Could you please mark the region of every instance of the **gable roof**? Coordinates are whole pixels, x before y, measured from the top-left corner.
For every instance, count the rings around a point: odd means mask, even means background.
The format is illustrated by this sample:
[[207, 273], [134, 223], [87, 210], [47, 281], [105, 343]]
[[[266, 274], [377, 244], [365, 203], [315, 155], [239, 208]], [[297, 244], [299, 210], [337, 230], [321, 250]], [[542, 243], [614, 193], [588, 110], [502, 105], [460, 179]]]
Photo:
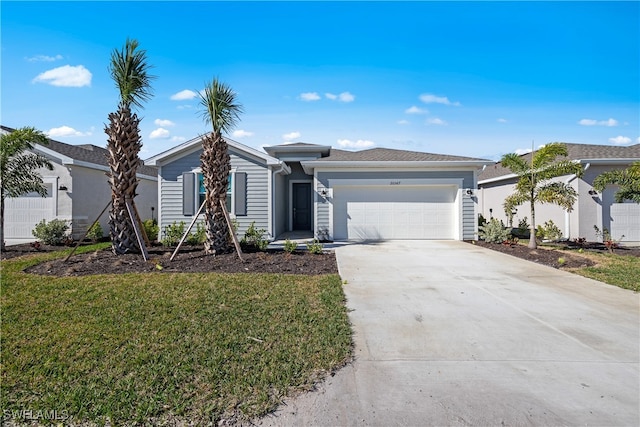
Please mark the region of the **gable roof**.
[[[63, 164], [70, 164], [103, 170], [109, 170], [108, 158], [109, 152], [104, 148], [92, 144], [74, 145], [64, 143], [48, 138], [48, 145], [41, 145], [37, 144], [34, 149], [52, 157], [60, 158]], [[145, 165], [143, 161], [141, 166], [137, 170], [138, 174], [153, 177], [157, 177], [157, 168]], [[3, 131], [10, 133], [16, 130], [5, 126], [0, 126]]]
[[[565, 143], [568, 153], [567, 159], [583, 163], [620, 164], [629, 164], [635, 161], [640, 161], [640, 144], [636, 144], [631, 146], [619, 146], [601, 145], [585, 144]], [[498, 162], [491, 166], [487, 166], [478, 176], [479, 183], [495, 181], [503, 179], [511, 178], [515, 176], [509, 169], [504, 167]], [[532, 153], [527, 153], [519, 156], [527, 161], [531, 161]]]
[[[149, 158], [144, 163], [155, 166], [160, 166], [168, 160], [172, 158], [179, 158], [201, 148], [202, 144], [202, 135], [201, 135], [163, 152]], [[224, 137], [229, 147], [245, 153], [251, 157], [264, 161], [268, 165], [281, 165], [281, 161], [267, 154], [228, 138]]]

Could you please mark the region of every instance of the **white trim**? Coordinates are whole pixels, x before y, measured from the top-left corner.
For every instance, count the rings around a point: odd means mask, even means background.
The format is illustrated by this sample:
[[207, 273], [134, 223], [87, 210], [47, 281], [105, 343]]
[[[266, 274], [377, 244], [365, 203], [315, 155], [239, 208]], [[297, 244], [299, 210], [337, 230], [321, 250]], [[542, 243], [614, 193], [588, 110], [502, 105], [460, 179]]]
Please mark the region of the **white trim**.
[[435, 179], [423, 178], [395, 179], [336, 179], [328, 178], [329, 188], [336, 186], [397, 186], [401, 187], [412, 186], [448, 185], [455, 185], [462, 189], [464, 180], [463, 178], [433, 178]]
[[[293, 202], [292, 198], [293, 194], [293, 184], [302, 183], [306, 183], [310, 184], [310, 189], [312, 193], [315, 193], [313, 185], [313, 179], [308, 179], [304, 180], [290, 180], [289, 183], [288, 212], [288, 231], [293, 231]], [[315, 220], [315, 217], [310, 220], [313, 227], [313, 225]], [[312, 200], [312, 206], [314, 203]], [[313, 208], [312, 211], [313, 214]]]
[[[151, 166], [158, 166], [170, 162], [176, 158], [180, 158], [199, 150], [202, 148], [202, 136], [199, 136], [186, 142], [149, 158], [145, 160], [145, 164]], [[276, 165], [281, 163], [279, 160], [255, 149], [228, 138], [224, 137], [228, 147], [244, 153], [250, 157], [266, 163], [268, 165]]]
[[312, 174], [311, 170], [317, 168], [323, 171], [329, 170], [336, 171], [336, 169], [345, 168], [350, 171], [356, 170], [360, 171], [367, 168], [386, 169], [396, 168], [400, 170], [412, 170], [424, 168], [431, 170], [438, 168], [452, 169], [460, 170], [464, 167], [478, 169], [486, 165], [496, 163], [492, 161], [473, 160], [463, 161], [325, 161], [318, 160], [314, 161], [302, 161], [301, 164], [305, 172], [310, 175]]

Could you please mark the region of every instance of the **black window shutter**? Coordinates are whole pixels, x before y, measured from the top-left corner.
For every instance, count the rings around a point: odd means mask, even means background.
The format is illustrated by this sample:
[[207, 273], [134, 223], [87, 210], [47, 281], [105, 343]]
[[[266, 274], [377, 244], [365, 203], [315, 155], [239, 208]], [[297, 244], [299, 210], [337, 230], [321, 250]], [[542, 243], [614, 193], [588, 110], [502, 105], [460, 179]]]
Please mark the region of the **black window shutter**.
[[191, 172], [187, 172], [182, 174], [183, 182], [183, 215], [188, 216], [193, 216], [195, 213], [195, 182], [196, 174]]
[[236, 172], [234, 177], [235, 181], [234, 196], [235, 212], [236, 216], [247, 216], [247, 174], [243, 172]]

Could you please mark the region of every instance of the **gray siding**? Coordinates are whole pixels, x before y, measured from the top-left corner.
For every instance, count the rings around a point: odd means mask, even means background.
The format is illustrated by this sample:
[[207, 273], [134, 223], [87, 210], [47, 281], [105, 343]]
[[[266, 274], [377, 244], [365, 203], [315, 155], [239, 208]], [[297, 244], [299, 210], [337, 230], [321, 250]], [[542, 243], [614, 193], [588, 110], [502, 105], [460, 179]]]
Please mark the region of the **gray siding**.
[[[268, 168], [264, 165], [235, 151], [230, 148], [231, 166], [237, 172], [243, 172], [247, 174], [247, 216], [236, 216], [239, 227], [237, 236], [242, 237], [251, 222], [255, 221], [257, 227], [267, 230], [268, 226]], [[182, 174], [197, 169], [200, 165], [200, 155], [202, 151], [198, 150], [175, 160], [162, 166], [160, 174], [160, 197], [161, 221], [160, 225], [161, 233], [167, 225], [182, 221], [189, 223], [194, 217], [183, 215]]]
[[465, 191], [462, 191], [462, 240], [472, 240], [476, 239], [477, 230], [476, 209], [477, 199], [473, 196], [467, 195]]

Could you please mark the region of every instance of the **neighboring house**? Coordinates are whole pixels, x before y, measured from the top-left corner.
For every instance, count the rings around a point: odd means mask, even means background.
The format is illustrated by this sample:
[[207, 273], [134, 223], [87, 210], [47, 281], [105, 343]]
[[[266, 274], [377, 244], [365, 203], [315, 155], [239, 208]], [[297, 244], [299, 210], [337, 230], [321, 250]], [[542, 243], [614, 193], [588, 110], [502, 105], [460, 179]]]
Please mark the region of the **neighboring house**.
[[[43, 220], [61, 219], [71, 221], [71, 230], [73, 238], [80, 238], [86, 230], [111, 200], [111, 193], [106, 174], [109, 170], [107, 159], [108, 150], [94, 145], [71, 145], [49, 139], [48, 146], [36, 145], [33, 151], [37, 152], [47, 157], [55, 168], [51, 171], [45, 168], [38, 169], [47, 189], [47, 197], [42, 197], [35, 193], [5, 200], [5, 239], [22, 239], [35, 240], [32, 231], [36, 224]], [[152, 210], [157, 207], [157, 168], [142, 165], [138, 170], [139, 185], [137, 189], [138, 195], [135, 200], [138, 211], [143, 220], [155, 215]], [[106, 237], [108, 234], [108, 210], [101, 218], [100, 223]], [[2, 126], [0, 132], [12, 132], [13, 129]]]
[[[558, 178], [561, 182], [569, 183], [578, 193], [578, 198], [569, 214], [556, 205], [544, 204], [536, 204], [536, 225], [542, 225], [545, 221], [552, 220], [563, 232], [564, 237], [570, 239], [585, 238], [591, 241], [597, 241], [598, 237], [595, 232], [594, 225], [601, 230], [606, 229], [610, 231], [612, 238], [617, 239], [624, 235], [623, 244], [640, 244], [640, 205], [636, 203], [615, 203], [614, 196], [617, 186], [610, 186], [602, 193], [595, 192], [592, 185], [595, 178], [603, 172], [614, 169], [623, 169], [640, 160], [640, 144], [625, 147], [619, 146], [577, 144], [567, 143], [568, 158], [583, 165], [584, 173], [582, 179], [572, 175]], [[513, 192], [516, 180], [515, 175], [498, 163], [487, 167], [480, 173], [478, 184], [479, 211], [487, 219], [494, 217], [502, 220], [507, 224], [507, 217], [503, 208], [504, 199]], [[519, 206], [513, 218], [513, 225], [517, 226], [520, 219], [526, 217], [530, 224], [530, 205]], [[523, 158], [530, 160], [532, 154], [524, 154]]]
[[[483, 166], [494, 163], [489, 160], [379, 148], [354, 152], [333, 149], [329, 146], [299, 143], [265, 147], [265, 153], [227, 139], [231, 163], [231, 171], [227, 205], [238, 226], [238, 235], [242, 236], [251, 223], [265, 230], [270, 240], [290, 231], [306, 231], [322, 240], [446, 239], [474, 239], [477, 233], [477, 217], [475, 192], [478, 173]], [[204, 193], [200, 168], [201, 138], [195, 138], [147, 160], [147, 164], [159, 167], [159, 218], [161, 230], [174, 222], [190, 222], [203, 201]]]

